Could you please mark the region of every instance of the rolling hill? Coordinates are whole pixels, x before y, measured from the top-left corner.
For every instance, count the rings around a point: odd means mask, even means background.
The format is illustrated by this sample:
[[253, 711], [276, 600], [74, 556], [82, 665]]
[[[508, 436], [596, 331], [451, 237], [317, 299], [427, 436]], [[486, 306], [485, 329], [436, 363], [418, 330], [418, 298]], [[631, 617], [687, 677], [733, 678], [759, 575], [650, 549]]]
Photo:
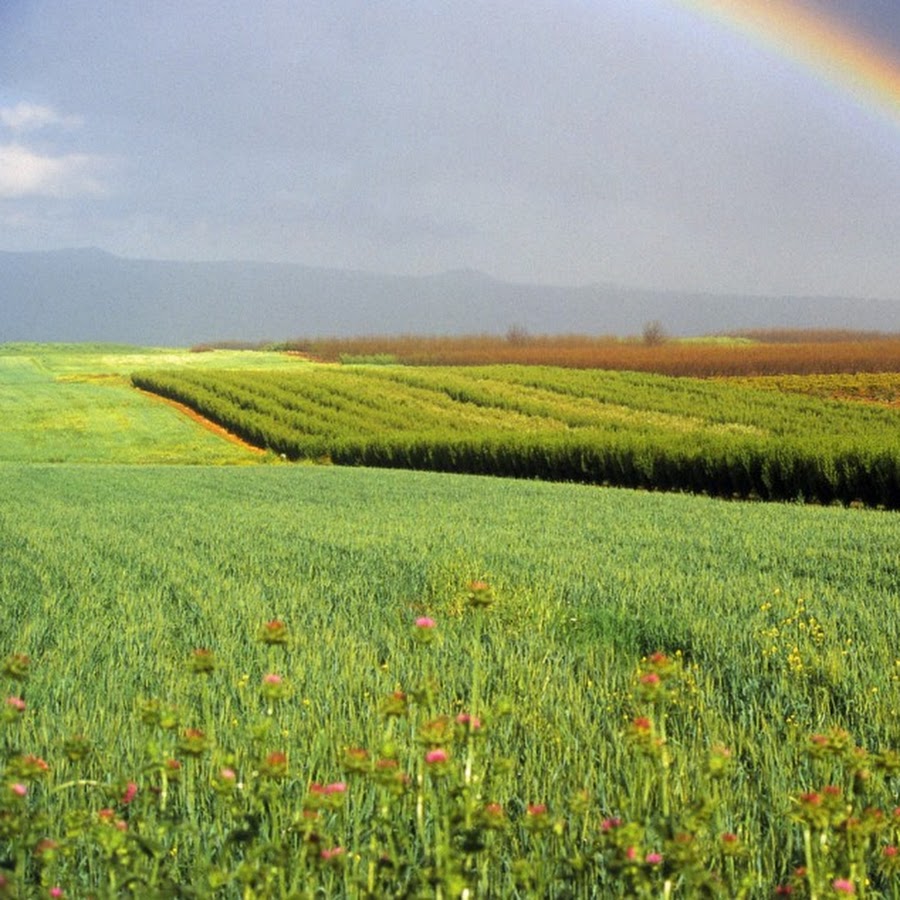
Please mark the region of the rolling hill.
[[248, 262], [189, 262], [125, 259], [91, 248], [29, 253], [0, 252], [0, 341], [108, 341], [143, 344], [181, 345], [220, 340], [281, 340], [298, 337], [402, 333], [440, 334], [502, 333], [514, 326], [534, 333], [639, 334], [645, 322], [658, 319], [672, 335], [691, 335], [752, 328], [846, 328], [900, 331], [900, 297], [897, 301], [831, 297], [765, 297], [656, 291], [601, 284], [572, 287], [508, 283], [474, 271], [460, 270], [424, 277], [397, 276], [287, 264]]

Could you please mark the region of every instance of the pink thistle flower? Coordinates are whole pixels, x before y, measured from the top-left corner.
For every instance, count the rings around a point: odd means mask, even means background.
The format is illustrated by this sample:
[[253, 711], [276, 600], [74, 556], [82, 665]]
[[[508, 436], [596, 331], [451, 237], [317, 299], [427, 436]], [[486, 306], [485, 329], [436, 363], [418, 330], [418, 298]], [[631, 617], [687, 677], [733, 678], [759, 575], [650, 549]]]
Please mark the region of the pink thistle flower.
[[888, 858], [893, 858], [897, 857], [899, 852], [897, 847], [893, 845], [888, 845], [883, 848], [883, 855]]
[[635, 730], [641, 732], [646, 732], [650, 730], [652, 726], [651, 720], [648, 717], [640, 716], [633, 719], [632, 725]]
[[640, 682], [645, 685], [655, 685], [659, 684], [660, 680], [660, 676], [655, 672], [649, 672], [644, 674], [640, 678]]
[[460, 713], [456, 719], [457, 724], [467, 727], [472, 731], [475, 731], [481, 728], [481, 724], [480, 719], [476, 716], [472, 716], [467, 713]]
[[263, 643], [270, 645], [285, 645], [288, 641], [288, 632], [286, 624], [281, 619], [272, 619], [261, 626], [258, 635], [259, 640]]
[[134, 781], [129, 781], [121, 798], [121, 802], [126, 805], [131, 803], [134, 799], [138, 792], [138, 786]]
[[657, 852], [651, 852], [646, 855], [645, 860], [646, 863], [652, 865], [659, 865], [663, 860], [663, 855]]
[[36, 845], [34, 849], [34, 855], [40, 859], [46, 855], [52, 855], [59, 849], [59, 845], [55, 840], [48, 838], [42, 838]]
[[19, 782], [17, 782], [10, 785], [10, 791], [15, 795], [23, 799], [28, 793], [28, 789], [26, 785]]
[[335, 794], [342, 794], [346, 792], [347, 788], [347, 784], [344, 782], [334, 782], [324, 786], [324, 792], [326, 795]]
[[286, 699], [290, 693], [289, 684], [282, 675], [274, 672], [270, 672], [265, 675], [262, 680], [262, 692], [264, 697], [271, 701]]
[[178, 749], [183, 753], [192, 757], [198, 757], [208, 750], [211, 746], [211, 742], [203, 730], [196, 728], [186, 728], [178, 741]]
[[225, 767], [220, 770], [219, 775], [220, 779], [224, 782], [233, 783], [236, 779], [236, 774], [234, 770], [228, 767]]
[[475, 607], [488, 607], [493, 603], [494, 599], [492, 590], [489, 584], [482, 580], [476, 580], [469, 583], [468, 588], [468, 601], [470, 606]]
[[216, 669], [216, 658], [214, 652], [207, 648], [195, 648], [192, 652], [188, 663], [190, 671], [196, 674], [210, 674]]
[[20, 653], [13, 653], [4, 660], [0, 669], [3, 674], [20, 681], [27, 680], [31, 664], [31, 660], [26, 654]]
[[35, 778], [47, 775], [50, 771], [50, 767], [44, 759], [33, 754], [24, 754], [11, 760], [8, 766], [8, 771], [15, 772], [20, 778], [25, 779]]
[[734, 855], [740, 852], [740, 838], [736, 833], [726, 832], [720, 836], [723, 850], [727, 855]]
[[370, 763], [368, 750], [359, 747], [345, 748], [343, 761], [344, 767], [353, 773], [363, 773], [368, 771]]
[[59, 898], [64, 898], [64, 892], [62, 888], [58, 886], [54, 886], [49, 889], [48, 893], [50, 898], [54, 898], [54, 900], [59, 900]]
[[622, 819], [618, 817], [611, 817], [602, 821], [600, 826], [602, 831], [607, 832], [611, 831], [619, 827], [623, 824]]
[[286, 754], [281, 751], [274, 751], [269, 753], [260, 765], [260, 773], [268, 777], [275, 778], [281, 778], [286, 776], [288, 772], [288, 759]]
[[637, 855], [637, 849], [633, 846], [629, 846], [625, 852], [625, 858], [631, 861], [636, 859]]
[[496, 802], [490, 802], [483, 808], [481, 816], [484, 825], [488, 828], [497, 830], [504, 827], [507, 821], [505, 812], [502, 805]]
[[412, 631], [414, 639], [419, 643], [424, 645], [433, 642], [437, 634], [437, 623], [433, 618], [426, 616], [421, 616], [414, 620], [414, 626]]
[[379, 704], [379, 709], [382, 714], [389, 717], [391, 716], [400, 717], [407, 715], [409, 704], [407, 694], [400, 690], [396, 690], [382, 699]]
[[[544, 831], [552, 825], [549, 815], [548, 807], [543, 803], [532, 803], [526, 807], [523, 825], [528, 831], [536, 833]], [[561, 828], [563, 823], [558, 823]]]
[[429, 765], [438, 765], [447, 763], [449, 760], [449, 755], [447, 751], [441, 748], [437, 748], [427, 752], [425, 756], [425, 762]]
[[332, 862], [341, 858], [346, 851], [343, 847], [338, 846], [330, 849], [323, 849], [320, 854], [321, 859], [325, 862]]
[[26, 706], [25, 702], [22, 698], [15, 696], [9, 696], [6, 701], [7, 706], [19, 713], [25, 712]]
[[835, 892], [847, 894], [855, 894], [855, 887], [849, 879], [837, 878], [832, 881], [832, 887]]

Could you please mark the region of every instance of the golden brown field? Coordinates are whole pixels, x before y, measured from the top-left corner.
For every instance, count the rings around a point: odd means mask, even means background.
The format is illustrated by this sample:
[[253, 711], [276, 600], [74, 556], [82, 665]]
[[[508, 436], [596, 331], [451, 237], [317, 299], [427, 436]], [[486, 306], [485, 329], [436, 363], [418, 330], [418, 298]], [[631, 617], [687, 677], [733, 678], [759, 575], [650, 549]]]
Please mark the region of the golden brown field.
[[657, 344], [603, 337], [578, 336], [479, 335], [458, 337], [392, 336], [303, 340], [290, 343], [287, 348], [322, 361], [395, 362], [418, 365], [459, 365], [522, 364], [641, 371], [695, 377], [794, 374], [842, 374], [900, 372], [900, 336], [826, 332], [764, 332], [745, 337], [692, 340], [667, 340]]

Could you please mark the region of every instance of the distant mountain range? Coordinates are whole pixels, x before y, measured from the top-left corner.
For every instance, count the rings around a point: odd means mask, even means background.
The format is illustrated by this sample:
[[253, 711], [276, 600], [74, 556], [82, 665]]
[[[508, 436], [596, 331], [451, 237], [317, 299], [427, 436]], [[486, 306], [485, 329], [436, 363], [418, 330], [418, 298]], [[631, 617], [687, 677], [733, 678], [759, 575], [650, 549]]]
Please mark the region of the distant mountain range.
[[23, 253], [0, 252], [0, 341], [108, 341], [149, 345], [185, 346], [202, 342], [284, 340], [308, 337], [400, 334], [502, 334], [513, 328], [533, 334], [639, 335], [646, 322], [656, 320], [672, 335], [696, 335], [757, 328], [833, 328], [900, 332], [900, 301], [834, 297], [763, 297], [646, 290], [604, 284], [570, 287], [507, 283], [475, 271], [461, 270], [425, 277], [396, 276], [286, 264], [243, 262], [181, 262], [125, 259], [94, 249]]

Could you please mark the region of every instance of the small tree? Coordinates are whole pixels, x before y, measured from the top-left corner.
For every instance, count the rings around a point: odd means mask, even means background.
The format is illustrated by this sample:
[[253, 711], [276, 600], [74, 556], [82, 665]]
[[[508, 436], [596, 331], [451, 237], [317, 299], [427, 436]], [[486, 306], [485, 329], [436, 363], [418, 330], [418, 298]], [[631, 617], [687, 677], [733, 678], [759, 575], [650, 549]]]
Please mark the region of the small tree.
[[528, 343], [530, 336], [526, 326], [519, 324], [513, 324], [507, 329], [506, 336], [506, 341], [513, 346], [519, 346]]
[[667, 334], [663, 326], [659, 320], [653, 320], [644, 324], [642, 332], [642, 337], [643, 343], [647, 346], [657, 346], [665, 342], [668, 338]]

